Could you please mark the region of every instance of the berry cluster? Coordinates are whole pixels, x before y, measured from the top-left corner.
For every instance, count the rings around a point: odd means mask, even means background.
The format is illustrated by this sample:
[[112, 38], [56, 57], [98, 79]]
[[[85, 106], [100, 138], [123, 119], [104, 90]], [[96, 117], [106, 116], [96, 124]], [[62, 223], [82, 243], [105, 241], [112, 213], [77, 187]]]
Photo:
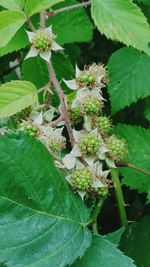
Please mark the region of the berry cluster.
[[20, 130], [25, 132], [29, 134], [31, 136], [35, 136], [36, 138], [38, 131], [39, 130], [35, 127], [37, 126], [35, 126], [30, 122], [26, 121], [22, 121], [20, 124]]
[[100, 142], [99, 137], [93, 134], [88, 134], [84, 135], [81, 139], [79, 143], [79, 147], [82, 154], [93, 156], [91, 155], [97, 155], [95, 154], [99, 151], [100, 147]]
[[63, 137], [62, 138], [55, 137], [51, 138], [48, 142], [48, 146], [51, 152], [55, 154], [60, 153], [62, 150], [63, 149], [65, 148], [65, 141]]
[[99, 114], [101, 111], [103, 106], [103, 102], [101, 101], [95, 97], [87, 96], [87, 97], [83, 102], [83, 112], [88, 115], [92, 115], [93, 116]]
[[74, 189], [82, 191], [86, 191], [89, 190], [90, 186], [91, 186], [92, 176], [90, 172], [85, 168], [80, 170], [75, 170], [72, 174], [71, 178], [72, 180], [72, 184]]
[[50, 50], [51, 45], [53, 41], [53, 39], [44, 31], [38, 30], [35, 35], [32, 41], [32, 44], [34, 48], [40, 52], [45, 52]]
[[110, 156], [113, 160], [117, 162], [123, 160], [127, 153], [127, 146], [124, 140], [122, 139], [120, 139], [115, 136], [111, 136], [106, 139], [106, 147], [107, 147], [109, 151], [108, 152], [108, 156]]

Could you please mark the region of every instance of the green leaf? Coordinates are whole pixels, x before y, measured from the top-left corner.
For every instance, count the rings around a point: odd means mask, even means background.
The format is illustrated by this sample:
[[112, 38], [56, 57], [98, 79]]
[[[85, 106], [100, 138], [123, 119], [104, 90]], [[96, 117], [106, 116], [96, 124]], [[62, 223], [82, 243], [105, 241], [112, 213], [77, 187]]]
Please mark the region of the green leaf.
[[149, 216], [145, 217], [140, 221], [138, 223], [134, 223], [128, 227], [122, 238], [121, 247], [121, 248], [125, 253], [126, 254], [134, 259], [138, 267], [149, 267], [150, 265], [150, 258], [149, 254], [150, 250], [150, 226], [149, 228], [150, 222], [150, 216], [148, 217]]
[[0, 6], [2, 6], [7, 9], [14, 10], [20, 10], [20, 8], [22, 8], [24, 4], [24, 0], [6, 0], [8, 1], [4, 0], [0, 0]]
[[[141, 127], [125, 125], [120, 124], [116, 127], [115, 131], [118, 135], [126, 139], [128, 145], [128, 149], [129, 153], [126, 159], [125, 158], [125, 162], [129, 162], [140, 168], [141, 168], [150, 172], [150, 163], [149, 165], [150, 159], [150, 130], [147, 130]], [[123, 183], [124, 184], [128, 186], [132, 189], [136, 189], [140, 192], [144, 192], [148, 194], [148, 199], [150, 202], [150, 175], [144, 174], [138, 171], [125, 167], [121, 167], [120, 170], [121, 174], [124, 176]]]
[[23, 79], [31, 82], [34, 83], [34, 84], [38, 89], [44, 86], [48, 83], [50, 78], [46, 62], [39, 57], [34, 57], [25, 60], [22, 65], [22, 69]]
[[23, 26], [19, 31], [17, 31], [15, 35], [13, 37], [8, 43], [6, 46], [0, 48], [0, 57], [5, 55], [14, 51], [17, 51], [21, 49], [26, 47], [28, 44], [29, 43], [27, 35]]
[[[50, 17], [47, 21], [47, 25], [53, 25], [53, 30], [54, 32], [57, 36], [57, 42], [62, 45], [67, 43], [80, 42], [87, 42], [92, 40], [93, 32], [93, 28], [94, 28], [84, 8], [81, 8], [77, 9], [71, 10], [68, 12], [63, 12], [53, 17]], [[68, 0], [64, 3], [57, 5], [57, 9], [73, 5], [79, 3], [76, 1], [72, 0]]]
[[46, 148], [36, 139], [23, 134], [13, 136], [1, 136], [0, 139], [0, 185], [0, 241], [0, 262], [3, 262], [10, 267], [19, 266], [31, 266], [38, 267], [65, 266], [72, 263], [78, 256], [82, 256], [89, 245], [91, 241], [91, 233], [84, 225], [89, 218], [89, 212], [80, 198], [73, 192], [65, 178], [55, 167], [52, 158]]
[[0, 12], [0, 47], [2, 47], [6, 45], [20, 28], [24, 23], [26, 19], [26, 17], [24, 13], [23, 12], [15, 11], [4, 11]]
[[105, 34], [108, 38], [122, 42], [128, 46], [130, 45], [139, 50], [144, 51], [150, 55], [150, 50], [148, 46], [150, 39], [150, 30], [149, 26], [145, 17], [139, 8], [130, 0], [123, 1], [121, 0], [92, 0], [92, 6], [91, 13], [92, 11], [92, 16], [96, 25], [102, 34]]
[[28, 106], [33, 104], [37, 101], [37, 97], [36, 88], [32, 83], [25, 81], [14, 81], [3, 84], [0, 88], [0, 115], [1, 119], [3, 117], [10, 116], [20, 111]]
[[110, 96], [112, 111], [113, 114], [122, 109], [128, 106], [134, 102], [150, 95], [150, 77], [149, 73], [150, 65], [150, 57], [135, 50], [131, 48], [123, 48], [113, 54], [110, 59], [108, 64], [108, 68], [110, 75], [110, 80], [109, 84], [108, 89]]
[[124, 255], [123, 254], [119, 249], [117, 249], [115, 245], [102, 237], [103, 236], [94, 236], [93, 242], [91, 246], [85, 253], [85, 254], [81, 260], [78, 260], [76, 264], [73, 265], [73, 267], [136, 267], [133, 262], [133, 260]]
[[6, 0], [8, 1], [4, 0], [0, 0], [0, 6], [1, 6], [7, 9], [12, 10], [21, 10], [19, 9], [23, 8], [25, 0]]
[[145, 101], [145, 108], [144, 113], [145, 117], [149, 122], [150, 120], [150, 97], [148, 97]]
[[28, 16], [32, 16], [32, 15], [40, 12], [52, 7], [54, 5], [62, 1], [65, 1], [63, 0], [37, 0], [31, 1], [33, 0], [27, 0], [25, 6], [25, 12]]
[[113, 243], [117, 246], [119, 245], [120, 241], [122, 235], [125, 230], [125, 227], [121, 227], [121, 228], [114, 232], [110, 233], [108, 233], [105, 237], [107, 240]]

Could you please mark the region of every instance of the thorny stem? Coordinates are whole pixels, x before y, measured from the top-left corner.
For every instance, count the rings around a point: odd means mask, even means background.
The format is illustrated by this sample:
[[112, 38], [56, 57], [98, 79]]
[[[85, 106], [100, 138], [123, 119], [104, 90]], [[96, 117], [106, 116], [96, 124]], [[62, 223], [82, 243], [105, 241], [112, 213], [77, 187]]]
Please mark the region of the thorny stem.
[[128, 167], [136, 170], [145, 174], [150, 175], [150, 172], [149, 172], [138, 167], [130, 163], [120, 162], [116, 164], [117, 166], [122, 167]]
[[58, 119], [57, 119], [54, 121], [52, 121], [51, 126], [54, 127], [60, 122], [65, 120], [65, 118], [64, 114], [61, 114]]
[[85, 2], [78, 4], [77, 4], [70, 6], [62, 8], [59, 9], [51, 12], [46, 12], [45, 15], [49, 17], [55, 16], [56, 15], [62, 12], [67, 11], [68, 11], [79, 8], [83, 7], [87, 8], [86, 7], [91, 4], [91, 0]]
[[73, 133], [70, 122], [68, 117], [65, 101], [65, 96], [61, 87], [56, 77], [54, 69], [51, 60], [50, 63], [49, 62], [48, 67], [50, 75], [51, 81], [55, 88], [58, 94], [60, 100], [62, 111], [63, 116], [64, 114], [64, 119], [68, 132], [71, 144], [73, 146], [75, 141], [74, 138]]
[[111, 169], [111, 174], [115, 189], [116, 196], [118, 208], [120, 216], [120, 221], [122, 226], [126, 226], [128, 224], [126, 211], [125, 206], [125, 204], [122, 190], [118, 174], [118, 171], [115, 169]]

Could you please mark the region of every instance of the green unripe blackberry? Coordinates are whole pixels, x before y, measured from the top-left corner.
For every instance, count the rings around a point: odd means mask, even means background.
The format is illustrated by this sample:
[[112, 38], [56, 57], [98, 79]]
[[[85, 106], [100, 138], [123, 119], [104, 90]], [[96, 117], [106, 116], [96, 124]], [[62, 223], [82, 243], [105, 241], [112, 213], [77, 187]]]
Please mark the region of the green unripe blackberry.
[[32, 124], [26, 121], [25, 121], [21, 123], [20, 124], [20, 129], [19, 127], [20, 130], [25, 132], [29, 134], [31, 136], [36, 136], [38, 131], [38, 129]]
[[110, 131], [112, 127], [112, 125], [108, 117], [104, 116], [100, 116], [96, 118], [95, 126], [97, 127], [101, 134], [108, 134]]
[[61, 150], [65, 148], [65, 141], [63, 140], [63, 136], [62, 138], [60, 137], [61, 138], [53, 137], [55, 138], [50, 138], [52, 139], [48, 142], [48, 146], [50, 150], [56, 154], [57, 153], [61, 152]]
[[110, 136], [112, 137], [107, 138], [106, 142], [106, 146], [108, 150], [109, 150], [107, 154], [108, 154], [108, 156], [112, 158], [114, 161], [118, 162], [124, 159], [128, 151], [127, 150], [127, 146], [124, 140], [122, 139], [120, 139], [115, 136]]
[[91, 173], [86, 168], [79, 170], [75, 170], [71, 177], [73, 187], [77, 190], [83, 191], [87, 191], [90, 188], [92, 177]]
[[40, 52], [44, 52], [49, 51], [53, 40], [52, 39], [45, 31], [39, 30], [35, 33], [34, 39], [33, 37], [32, 43], [35, 49], [36, 49]]
[[97, 155], [95, 154], [99, 151], [100, 147], [100, 142], [99, 137], [93, 134], [86, 134], [86, 135], [82, 137], [79, 143], [79, 148], [81, 152], [82, 153], [86, 155], [92, 156]]
[[83, 74], [82, 73], [79, 77], [79, 83], [80, 83], [84, 85], [90, 85], [94, 83], [95, 82], [95, 78], [93, 74], [87, 73]]
[[105, 187], [99, 188], [92, 188], [92, 193], [95, 194], [99, 197], [103, 197], [107, 196], [108, 192], [108, 188], [106, 185]]
[[84, 100], [83, 105], [83, 112], [88, 115], [95, 115], [99, 113], [102, 109], [103, 105], [103, 102], [94, 97], [90, 96], [89, 96]]
[[71, 108], [68, 112], [69, 120], [70, 118], [71, 122], [75, 123], [81, 121], [82, 119], [82, 115], [80, 109], [80, 107], [76, 106], [78, 107]]

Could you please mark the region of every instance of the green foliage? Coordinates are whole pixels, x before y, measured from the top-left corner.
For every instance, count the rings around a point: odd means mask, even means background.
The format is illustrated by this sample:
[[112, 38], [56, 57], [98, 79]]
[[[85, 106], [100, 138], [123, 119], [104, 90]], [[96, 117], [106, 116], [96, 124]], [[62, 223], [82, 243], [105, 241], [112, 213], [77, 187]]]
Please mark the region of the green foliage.
[[0, 217], [0, 248], [1, 252], [0, 257], [0, 261], [5, 263], [12, 267], [20, 265], [44, 266], [65, 266], [69, 264], [79, 256], [82, 256], [86, 248], [89, 246], [91, 238], [90, 232], [83, 226], [89, 215], [86, 208], [80, 199], [74, 195], [64, 177], [56, 168], [50, 155], [44, 146], [39, 142], [29, 136], [19, 134], [15, 136], [8, 136], [0, 137], [0, 172], [4, 174], [1, 176], [0, 203], [1, 216]]
[[27, 35], [23, 26], [21, 29], [16, 32], [16, 33], [8, 43], [6, 46], [0, 48], [0, 56], [1, 56], [5, 55], [14, 51], [17, 51], [21, 49], [26, 47], [27, 46], [29, 42], [28, 41]]
[[140, 221], [138, 223], [134, 223], [128, 227], [124, 234], [123, 234], [121, 243], [121, 247], [125, 253], [125, 254], [134, 259], [138, 267], [149, 267], [150, 261], [149, 253], [150, 247], [150, 226], [149, 228], [150, 222], [150, 217], [148, 216], [146, 217], [145, 217]]
[[29, 16], [31, 16], [37, 13], [45, 10], [46, 9], [50, 8], [54, 5], [64, 0], [50, 0], [52, 1], [46, 0], [38, 0], [30, 1], [32, 0], [27, 0], [25, 4], [25, 13]]
[[[76, 9], [69, 12], [63, 12], [53, 17], [48, 19], [47, 24], [48, 25], [53, 25], [53, 28], [54, 32], [57, 36], [57, 42], [62, 45], [67, 43], [80, 42], [87, 42], [91, 40], [92, 39], [93, 29], [94, 28], [91, 22], [84, 9]], [[73, 0], [68, 0], [64, 3], [57, 5], [59, 9], [60, 8], [71, 5], [76, 4], [77, 2]]]
[[1, 12], [0, 13], [0, 47], [4, 47], [11, 39], [24, 23], [26, 19], [26, 17], [24, 13], [23, 12], [15, 11], [3, 11]]
[[121, 227], [121, 228], [114, 232], [110, 233], [108, 233], [105, 237], [107, 240], [113, 243], [117, 246], [119, 246], [120, 240], [125, 230], [125, 227]]
[[[127, 159], [126, 157], [125, 161], [135, 165], [145, 170], [150, 171], [149, 160], [150, 162], [150, 130], [147, 130], [141, 127], [125, 125], [124, 125], [119, 124], [116, 128], [115, 132], [122, 137], [126, 139], [128, 146], [129, 153]], [[139, 171], [128, 168], [120, 168], [120, 171], [124, 177], [123, 182], [124, 184], [128, 186], [132, 189], [138, 189], [140, 193], [141, 192], [144, 192], [148, 194], [148, 199], [150, 202], [150, 180], [149, 175], [141, 173]]]
[[141, 53], [138, 51], [131, 48], [122, 48], [112, 55], [110, 59], [108, 64], [108, 68], [110, 75], [110, 80], [108, 89], [110, 96], [111, 103], [112, 109], [112, 113], [115, 113], [120, 110], [130, 105], [134, 102], [137, 102], [138, 100], [150, 95], [150, 89], [149, 91], [150, 85], [149, 73], [150, 63], [150, 57], [146, 55]]
[[107, 38], [111, 38], [113, 40], [117, 40], [123, 43], [128, 46], [133, 46], [133, 47], [145, 52], [150, 55], [150, 50], [148, 47], [150, 33], [150, 29], [146, 19], [139, 8], [130, 0], [123, 1], [121, 0], [92, 0], [92, 16], [96, 25], [101, 33], [106, 35]]
[[113, 267], [111, 266], [119, 267], [123, 266], [124, 267], [136, 267], [132, 260], [126, 256], [118, 249], [116, 247], [114, 244], [105, 239], [101, 236], [94, 236], [92, 245], [91, 246], [86, 252], [82, 259], [80, 260], [78, 260], [76, 264], [73, 265], [73, 267], [93, 267], [91, 266], [98, 267], [102, 266], [105, 267]]
[[36, 88], [32, 83], [25, 81], [14, 81], [7, 83], [3, 84], [0, 88], [0, 117], [3, 117], [10, 116], [20, 111], [30, 105], [34, 104], [37, 100]]
[[23, 8], [25, 0], [20, 0], [22, 1], [18, 0], [6, 0], [8, 1], [4, 0], [0, 0], [0, 6], [2, 6], [7, 9], [12, 10], [20, 10], [20, 8]]

